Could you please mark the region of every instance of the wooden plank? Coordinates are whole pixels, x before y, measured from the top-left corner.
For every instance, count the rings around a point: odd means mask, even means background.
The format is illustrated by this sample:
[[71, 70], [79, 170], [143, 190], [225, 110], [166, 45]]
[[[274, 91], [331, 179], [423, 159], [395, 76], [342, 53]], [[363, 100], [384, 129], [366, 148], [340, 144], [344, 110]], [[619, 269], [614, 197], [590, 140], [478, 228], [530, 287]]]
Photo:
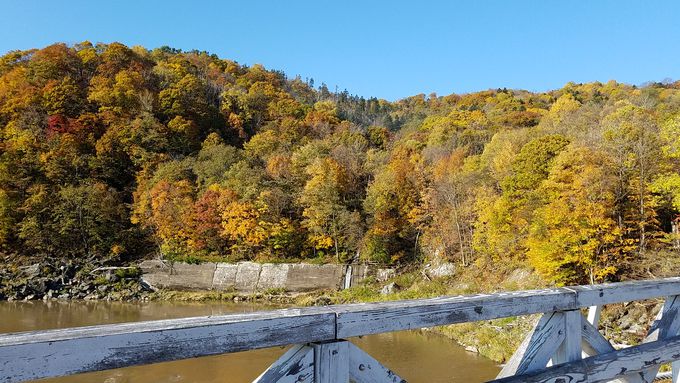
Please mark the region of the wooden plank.
[[680, 359], [680, 335], [672, 338], [642, 344], [624, 349], [589, 357], [584, 359], [555, 366], [536, 372], [493, 380], [492, 383], [538, 383], [581, 382], [595, 383], [608, 381], [631, 374], [639, 373], [651, 366], [656, 366]]
[[581, 341], [582, 337], [582, 319], [583, 317], [579, 310], [572, 310], [563, 312], [564, 328], [565, 335], [564, 340], [558, 349], [553, 360], [553, 364], [557, 364], [575, 361], [581, 359], [582, 355]]
[[501, 293], [427, 299], [332, 306], [331, 309], [338, 314], [338, 337], [343, 338], [370, 334], [444, 325], [555, 311], [566, 311], [592, 306], [667, 296], [680, 294], [680, 278], [669, 278], [659, 280], [624, 282], [620, 283]]
[[337, 306], [332, 309], [338, 314], [338, 337], [343, 338], [378, 333], [484, 320], [514, 316], [556, 311], [564, 309], [576, 309], [574, 292], [559, 288], [551, 289], [452, 297], [447, 297], [406, 301], [398, 301]]
[[[593, 326], [597, 331], [598, 326], [599, 328], [599, 323], [601, 315], [602, 307], [604, 306], [590, 306], [588, 309], [587, 318], [587, 322]], [[591, 356], [597, 354], [592, 348], [589, 343], [584, 340], [582, 341], [583, 357]]]
[[0, 335], [0, 381], [7, 383], [139, 365], [261, 348], [333, 339], [335, 335], [335, 315], [331, 313], [322, 313], [318, 310], [277, 310], [271, 312], [144, 322]]
[[678, 311], [680, 308], [680, 297], [676, 296], [668, 298], [652, 324], [643, 342], [648, 342], [666, 338], [677, 334], [680, 329], [680, 319], [678, 315]]
[[534, 328], [526, 337], [521, 345], [498, 375], [498, 378], [539, 370], [545, 368], [548, 362], [565, 339], [565, 330], [564, 314], [560, 312], [543, 314]]
[[582, 347], [588, 356], [592, 356], [594, 355], [616, 351], [609, 341], [604, 338], [596, 328], [592, 325], [588, 319], [582, 317]]
[[675, 277], [656, 280], [632, 281], [606, 284], [569, 287], [569, 289], [574, 291], [577, 295], [577, 303], [579, 307], [585, 307], [640, 300], [677, 295], [680, 295], [680, 277]]
[[[585, 353], [585, 357], [597, 355], [615, 351], [615, 349], [608, 340], [605, 339], [600, 333], [591, 323], [589, 319], [582, 317], [582, 348]], [[627, 376], [626, 378], [622, 377], [617, 380], [611, 382], [628, 383], [643, 383], [642, 379], [638, 376]]]
[[296, 345], [289, 350], [256, 379], [252, 383], [314, 383], [314, 352], [313, 348], [305, 345]]
[[575, 310], [582, 307], [680, 294], [680, 278], [669, 278], [661, 280], [502, 293], [366, 304], [345, 305], [299, 310], [279, 310], [273, 312], [123, 324], [17, 334], [0, 335], [0, 378], [7, 382], [19, 381], [150, 363], [296, 343], [316, 342], [361, 335], [556, 311]]
[[314, 355], [315, 383], [349, 383], [349, 342], [345, 341], [334, 341], [325, 343], [315, 343], [311, 344], [314, 350]]
[[349, 346], [349, 373], [350, 381], [357, 383], [408, 383], [391, 371], [355, 345], [350, 343]]
[[[671, 296], [666, 299], [663, 306], [649, 330], [647, 335], [643, 341], [645, 343], [670, 338], [668, 337], [676, 336], [680, 330], [680, 317], [678, 314], [680, 307], [680, 297], [676, 296]], [[641, 375], [643, 381], [653, 381], [657, 374], [660, 367], [657, 366], [643, 371]]]

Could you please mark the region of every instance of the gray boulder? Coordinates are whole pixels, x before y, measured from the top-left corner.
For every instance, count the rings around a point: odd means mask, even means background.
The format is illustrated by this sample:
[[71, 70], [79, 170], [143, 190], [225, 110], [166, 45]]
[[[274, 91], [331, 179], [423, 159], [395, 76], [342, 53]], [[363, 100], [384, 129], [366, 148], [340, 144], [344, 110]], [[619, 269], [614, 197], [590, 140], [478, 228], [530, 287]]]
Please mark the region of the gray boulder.
[[380, 294], [385, 295], [392, 294], [400, 290], [400, 286], [394, 282], [391, 282], [383, 287], [380, 292]]

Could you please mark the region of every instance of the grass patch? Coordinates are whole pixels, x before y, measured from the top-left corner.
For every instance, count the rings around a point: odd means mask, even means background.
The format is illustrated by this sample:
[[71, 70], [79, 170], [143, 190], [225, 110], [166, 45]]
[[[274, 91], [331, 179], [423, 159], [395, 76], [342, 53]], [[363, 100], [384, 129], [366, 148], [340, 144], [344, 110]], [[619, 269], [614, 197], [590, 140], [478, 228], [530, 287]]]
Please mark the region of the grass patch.
[[163, 290], [152, 293], [149, 297], [150, 300], [156, 300], [186, 302], [195, 302], [218, 301], [233, 301], [238, 294], [231, 292], [203, 291], [174, 291]]
[[142, 270], [138, 267], [131, 267], [129, 268], [121, 268], [116, 270], [115, 272], [116, 276], [120, 278], [121, 279], [136, 279], [142, 276]]
[[439, 327], [432, 330], [435, 332], [440, 333], [462, 345], [466, 346], [473, 347], [482, 355], [496, 362], [501, 363], [506, 362], [512, 355], [519, 346], [526, 335], [533, 325], [535, 320], [538, 316], [527, 317], [505, 318], [490, 321], [466, 323]]

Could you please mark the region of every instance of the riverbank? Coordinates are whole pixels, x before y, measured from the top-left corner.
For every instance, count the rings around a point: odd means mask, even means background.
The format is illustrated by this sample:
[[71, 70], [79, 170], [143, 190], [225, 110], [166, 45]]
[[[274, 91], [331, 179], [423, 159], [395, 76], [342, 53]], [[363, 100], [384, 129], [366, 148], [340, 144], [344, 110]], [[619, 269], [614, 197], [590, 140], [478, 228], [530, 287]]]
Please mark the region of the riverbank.
[[28, 259], [19, 264], [5, 260], [0, 269], [0, 300], [15, 301], [28, 300], [88, 300], [131, 301], [148, 299], [152, 290], [141, 281], [141, 268], [134, 266], [111, 266], [101, 262], [51, 259]]
[[[268, 288], [235, 290], [232, 286], [220, 291], [213, 289], [196, 290], [200, 283], [207, 284], [202, 279], [213, 280], [218, 265], [197, 267], [212, 270], [212, 274], [193, 272], [185, 275], [182, 283], [176, 281], [175, 286], [183, 286], [184, 290], [153, 288], [143, 280], [167, 283], [170, 278], [183, 279], [179, 276], [165, 275], [142, 278], [142, 267], [113, 267], [102, 264], [91, 265], [73, 261], [47, 260], [34, 260], [20, 265], [9, 265], [0, 270], [0, 300], [88, 300], [123, 301], [225, 302], [269, 304], [292, 306], [319, 306], [335, 304], [425, 298], [446, 295], [471, 294], [490, 290], [491, 284], [484, 284], [468, 272], [456, 272], [452, 265], [436, 265], [389, 274], [382, 270], [372, 271], [356, 268], [348, 280], [348, 289], [341, 285], [347, 274], [338, 273], [340, 265], [325, 267], [327, 275], [325, 289], [310, 291], [289, 292], [284, 286], [308, 286], [300, 275], [290, 278], [291, 283], [275, 287], [259, 284]], [[450, 326], [424, 330], [442, 334], [474, 351], [501, 363], [507, 359], [531, 326], [530, 321], [523, 317], [509, 320], [493, 321], [461, 331], [461, 327]], [[495, 291], [538, 287], [529, 273], [518, 272], [499, 285]], [[262, 269], [283, 270], [285, 266], [260, 267], [257, 280], [250, 285], [257, 287], [262, 274]], [[175, 273], [194, 269], [194, 266], [173, 265]], [[317, 272], [315, 266], [301, 267], [295, 266], [290, 270]], [[266, 276], [271, 271], [266, 271], [263, 280], [268, 280]], [[194, 287], [193, 291], [187, 290], [187, 286]], [[478, 332], [480, 337], [469, 336]]]
[[[180, 291], [171, 289], [154, 289], [143, 281], [141, 268], [135, 266], [123, 267], [78, 264], [71, 261], [44, 261], [22, 266], [14, 265], [0, 269], [0, 300], [92, 300], [115, 301], [224, 302], [268, 304], [291, 306], [318, 306], [348, 303], [385, 301], [530, 289], [545, 287], [544, 283], [528, 270], [518, 269], [505, 273], [484, 274], [473, 266], [456, 270], [449, 266], [443, 267], [451, 272], [441, 272], [441, 265], [403, 270], [386, 278], [366, 275], [345, 289], [335, 285], [322, 290], [291, 292], [282, 287], [239, 291], [232, 288], [221, 290]], [[507, 361], [538, 319], [536, 315], [439, 327], [423, 330], [443, 335], [472, 351], [499, 363]], [[647, 326], [661, 307], [659, 300], [607, 306], [603, 313], [601, 323], [605, 335], [615, 344], [635, 344], [644, 336]], [[271, 267], [280, 271], [286, 267]]]
[[[150, 299], [164, 301], [206, 302], [217, 301], [225, 301], [279, 304], [297, 306], [317, 306], [350, 303], [373, 302], [423, 298], [530, 289], [546, 287], [534, 274], [527, 270], [518, 269], [505, 275], [487, 275], [483, 278], [477, 278], [479, 274], [469, 269], [452, 276], [433, 278], [428, 277], [419, 270], [405, 271], [385, 282], [368, 279], [360, 285], [337, 291], [319, 291], [310, 293], [288, 294], [278, 291], [269, 291], [250, 294], [242, 294], [234, 292], [215, 292], [159, 291], [150, 295]], [[435, 333], [447, 337], [471, 352], [477, 353], [498, 363], [504, 363], [509, 359], [527, 334], [536, 323], [540, 315], [504, 318], [495, 320], [427, 328], [421, 331]], [[618, 348], [639, 343], [645, 335], [649, 326], [662, 306], [662, 300], [652, 300], [604, 306], [600, 323], [602, 334]]]
[[[445, 275], [429, 272], [433, 269], [441, 270], [441, 266], [420, 269], [404, 270], [388, 280], [366, 279], [361, 283], [346, 289], [339, 290], [335, 289], [292, 294], [279, 290], [270, 290], [245, 294], [234, 291], [180, 291], [160, 290], [148, 296], [150, 300], [196, 302], [227, 301], [257, 303], [270, 303], [297, 306], [318, 306], [348, 303], [373, 302], [436, 297], [446, 295], [457, 295], [536, 288], [543, 287], [540, 282], [530, 271], [518, 270], [505, 277], [488, 276], [481, 281], [473, 272], [458, 272], [454, 275]], [[498, 363], [506, 362], [534, 324], [538, 316], [507, 318], [477, 323], [446, 326], [424, 329], [423, 331], [442, 335], [465, 347], [469, 351], [477, 353]]]

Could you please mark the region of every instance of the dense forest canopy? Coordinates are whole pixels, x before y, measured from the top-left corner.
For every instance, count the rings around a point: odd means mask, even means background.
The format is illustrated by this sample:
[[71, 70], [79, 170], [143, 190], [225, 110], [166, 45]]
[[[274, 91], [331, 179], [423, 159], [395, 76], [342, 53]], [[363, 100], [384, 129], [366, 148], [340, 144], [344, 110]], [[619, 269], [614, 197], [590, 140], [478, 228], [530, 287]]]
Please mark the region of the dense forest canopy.
[[543, 93], [503, 89], [440, 97], [419, 95], [394, 102], [348, 95], [256, 65], [249, 67], [202, 52], [184, 52], [166, 47], [157, 49], [85, 42], [71, 46], [59, 43], [42, 49], [10, 52], [0, 58], [0, 249], [6, 256], [95, 259], [123, 262], [145, 257], [193, 260], [317, 261], [332, 262], [363, 261], [397, 265], [415, 264], [434, 257], [470, 266], [501, 268], [530, 265], [549, 282], [570, 283], [613, 280], [645, 273], [680, 248], [677, 226], [680, 207], [680, 83], [656, 83], [638, 87], [617, 83], [568, 84], [561, 89]]

